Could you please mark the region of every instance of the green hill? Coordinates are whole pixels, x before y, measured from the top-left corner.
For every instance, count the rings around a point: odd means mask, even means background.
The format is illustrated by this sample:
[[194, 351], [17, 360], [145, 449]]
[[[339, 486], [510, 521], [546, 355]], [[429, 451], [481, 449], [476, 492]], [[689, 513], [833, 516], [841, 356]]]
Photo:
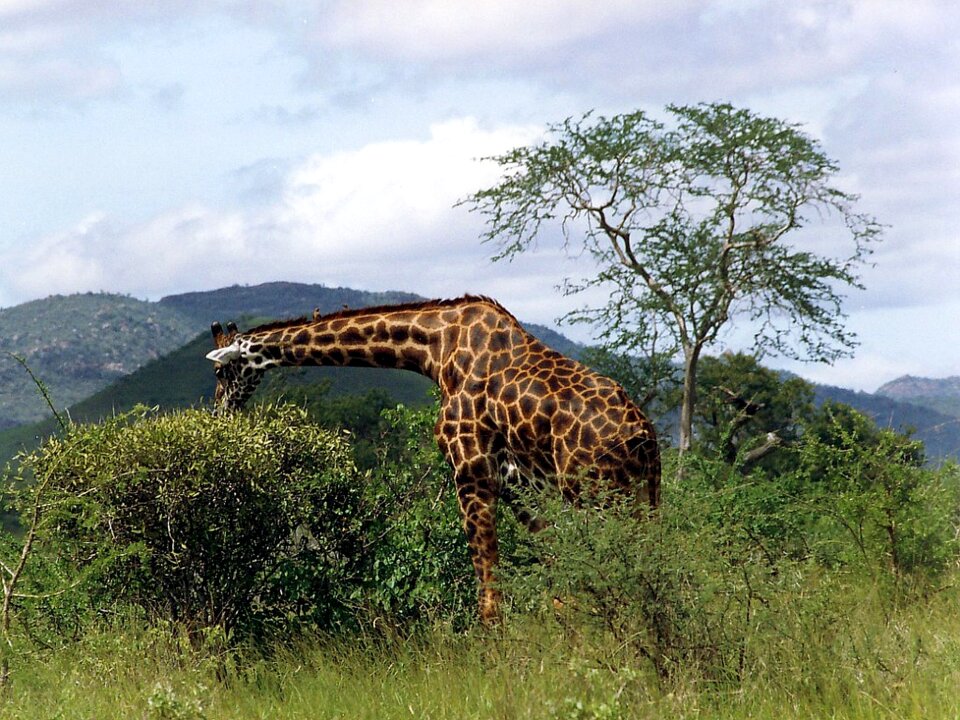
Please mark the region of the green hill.
[[23, 358], [36, 376], [43, 380], [58, 408], [76, 403], [133, 371], [145, 363], [179, 347], [198, 331], [194, 322], [174, 308], [118, 295], [88, 293], [68, 296], [55, 296], [0, 310], [0, 428], [37, 421], [50, 412], [27, 374], [11, 354]]
[[252, 286], [236, 285], [216, 290], [186, 293], [162, 298], [158, 304], [193, 319], [202, 327], [207, 327], [214, 321], [239, 320], [243, 316], [276, 319], [309, 315], [317, 307], [324, 313], [337, 311], [345, 306], [355, 308], [376, 305], [416, 301], [424, 298], [411, 293], [397, 292], [369, 292], [343, 288], [329, 288], [321, 285], [286, 282], [273, 282]]
[[872, 418], [880, 426], [902, 432], [912, 432], [916, 438], [923, 441], [928, 459], [933, 462], [948, 458], [960, 461], [960, 418], [917, 403], [904, 401], [888, 396], [854, 391], [833, 386], [815, 385], [817, 403], [829, 400], [847, 404]]

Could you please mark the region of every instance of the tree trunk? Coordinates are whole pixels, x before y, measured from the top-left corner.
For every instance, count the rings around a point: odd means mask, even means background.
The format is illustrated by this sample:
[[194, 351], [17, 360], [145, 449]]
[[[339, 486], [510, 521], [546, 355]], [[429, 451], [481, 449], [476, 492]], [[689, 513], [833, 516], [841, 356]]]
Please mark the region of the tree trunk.
[[691, 347], [684, 347], [684, 358], [683, 391], [680, 413], [679, 442], [679, 453], [681, 457], [692, 448], [692, 425], [697, 396], [697, 388], [696, 384], [698, 363], [700, 351], [700, 347], [695, 346]]

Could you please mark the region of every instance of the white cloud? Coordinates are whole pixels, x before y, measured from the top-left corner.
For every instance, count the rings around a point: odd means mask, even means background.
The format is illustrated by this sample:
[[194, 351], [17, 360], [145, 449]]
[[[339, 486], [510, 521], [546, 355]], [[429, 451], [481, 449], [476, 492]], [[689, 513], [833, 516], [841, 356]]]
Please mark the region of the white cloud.
[[122, 77], [118, 67], [108, 61], [92, 62], [81, 60], [72, 61], [67, 59], [41, 57], [17, 61], [0, 58], [0, 93], [9, 97], [15, 97], [28, 103], [70, 100], [81, 101], [112, 95], [121, 88]]
[[123, 227], [101, 214], [90, 215], [71, 229], [39, 239], [28, 252], [10, 251], [1, 264], [10, 271], [4, 282], [14, 296], [27, 297], [104, 288], [148, 296], [242, 282], [259, 282], [283, 278], [380, 289], [392, 288], [449, 294], [484, 290], [489, 251], [478, 244], [479, 220], [452, 204], [495, 178], [496, 168], [477, 159], [530, 141], [539, 129], [519, 126], [485, 131], [469, 119], [459, 119], [432, 126], [429, 140], [373, 143], [356, 151], [312, 156], [289, 172], [282, 195], [272, 204], [244, 212], [220, 212], [200, 206], [179, 207], [136, 226]]
[[32, 298], [60, 292], [72, 292], [80, 290], [101, 289], [110, 286], [104, 283], [103, 263], [99, 256], [104, 244], [105, 236], [109, 235], [108, 222], [102, 214], [95, 213], [83, 219], [72, 229], [41, 239], [27, 248], [19, 248], [9, 253], [2, 264], [10, 274], [3, 284], [16, 295]]
[[711, 100], [718, 91], [726, 95], [783, 89], [784, 85], [818, 83], [863, 70], [863, 61], [950, 45], [956, 29], [950, 21], [954, 13], [935, 0], [858, 0], [793, 3], [747, 2], [670, 2], [611, 0], [599, 4], [590, 0], [492, 0], [480, 3], [463, 0], [339, 0], [311, 19], [308, 31], [296, 42], [298, 51], [318, 66], [329, 66], [332, 52], [348, 55], [354, 61], [379, 64], [384, 71], [405, 79], [423, 72], [436, 77], [485, 77], [504, 70], [560, 88], [603, 93], [610, 98], [665, 102], [692, 97]]
[[277, 224], [292, 229], [298, 245], [306, 239], [308, 250], [321, 252], [323, 257], [342, 258], [380, 254], [403, 253], [422, 244], [416, 239], [424, 234], [432, 235], [428, 254], [433, 255], [441, 248], [451, 249], [458, 242], [455, 237], [465, 210], [451, 210], [451, 206], [460, 198], [494, 177], [495, 167], [479, 162], [479, 158], [529, 141], [536, 131], [531, 128], [507, 128], [495, 131], [483, 131], [470, 120], [455, 120], [432, 126], [429, 141], [397, 141], [372, 144], [357, 151], [312, 157], [290, 176]]
[[[482, 2], [467, 0], [409, 0], [400, 4], [389, 0], [342, 0], [318, 20], [317, 36], [332, 46], [368, 53], [380, 57], [435, 62], [481, 58], [498, 65], [505, 59], [528, 58], [574, 43], [586, 44], [588, 40], [621, 24], [630, 24], [665, 13], [664, 4], [650, 1], [612, 0], [599, 4], [586, 0], [529, 0], [519, 3], [509, 0], [489, 0]], [[671, 3], [670, 13], [676, 12], [679, 6], [693, 3]]]
[[182, 22], [194, 14], [194, 4], [187, 0], [166, 0], [162, 3], [113, 0], [94, 2], [87, 0], [0, 0], [0, 98], [13, 107], [45, 108], [56, 107], [64, 103], [81, 103], [115, 97], [126, 88], [122, 70], [106, 48], [110, 42], [146, 25]]

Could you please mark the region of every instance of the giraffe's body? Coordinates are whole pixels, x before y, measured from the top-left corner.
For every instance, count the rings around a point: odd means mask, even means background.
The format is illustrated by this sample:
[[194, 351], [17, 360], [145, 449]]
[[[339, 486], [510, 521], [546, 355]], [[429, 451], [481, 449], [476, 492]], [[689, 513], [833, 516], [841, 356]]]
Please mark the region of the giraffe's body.
[[[515, 488], [523, 484], [555, 484], [568, 499], [576, 499], [584, 482], [632, 493], [648, 507], [657, 507], [659, 493], [660, 463], [654, 428], [617, 383], [554, 351], [526, 332], [515, 318], [494, 300], [470, 296], [459, 299], [344, 311], [324, 316], [267, 325], [239, 334], [232, 326], [226, 335], [214, 324], [215, 350], [207, 356], [217, 364], [217, 405], [237, 409], [246, 401], [267, 369], [281, 365], [350, 365], [408, 369], [430, 377], [441, 387], [441, 407], [434, 433], [439, 446], [454, 471], [458, 498], [472, 559], [480, 584], [480, 615], [486, 622], [497, 618], [499, 596], [492, 582], [497, 557], [495, 506], [500, 497], [513, 504]], [[535, 531], [540, 522], [523, 509], [515, 507], [521, 520]]]

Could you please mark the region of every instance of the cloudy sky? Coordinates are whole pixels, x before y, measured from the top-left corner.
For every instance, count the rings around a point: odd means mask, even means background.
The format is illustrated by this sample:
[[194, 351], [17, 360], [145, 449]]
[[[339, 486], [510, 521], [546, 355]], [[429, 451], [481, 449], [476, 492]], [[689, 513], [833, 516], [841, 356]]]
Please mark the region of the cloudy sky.
[[952, 0], [713, 1], [595, 0], [209, 0], [0, 0], [0, 307], [60, 293], [106, 290], [154, 300], [167, 294], [283, 279], [373, 290], [398, 289], [444, 298], [472, 291], [496, 296], [522, 319], [549, 324], [571, 304], [554, 290], [565, 276], [584, 273], [584, 258], [566, 258], [554, 242], [511, 264], [490, 264], [491, 247], [480, 244], [481, 220], [453, 203], [497, 178], [497, 170], [477, 158], [535, 141], [546, 124], [593, 109], [606, 114], [642, 109], [655, 113], [668, 104], [723, 100], [801, 124], [842, 167], [841, 184], [862, 197], [860, 207], [890, 226], [863, 279], [868, 289], [848, 297], [849, 326], [862, 341], [855, 357], [830, 367], [769, 360], [815, 380], [867, 390], [901, 374], [943, 376], [960, 374], [960, 8]]

